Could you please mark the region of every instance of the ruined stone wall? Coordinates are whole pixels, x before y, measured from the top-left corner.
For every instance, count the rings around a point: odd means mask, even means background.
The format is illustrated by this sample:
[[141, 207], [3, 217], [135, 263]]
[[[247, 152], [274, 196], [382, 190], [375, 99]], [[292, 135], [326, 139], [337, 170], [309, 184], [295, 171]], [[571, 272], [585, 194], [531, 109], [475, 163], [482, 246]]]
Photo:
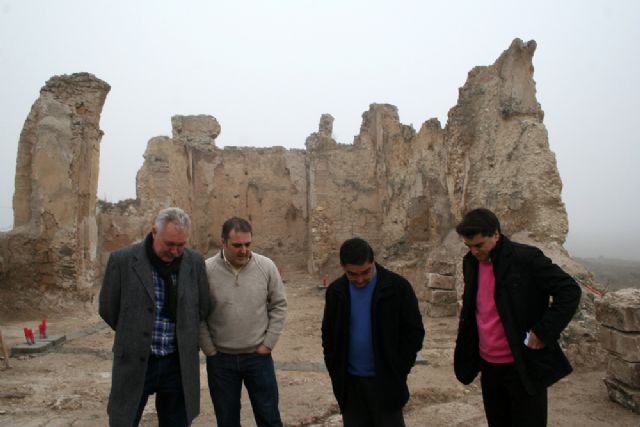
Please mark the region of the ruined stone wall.
[[0, 234], [0, 257], [4, 264], [0, 286], [4, 289], [19, 289], [26, 294], [34, 290], [41, 293], [65, 289], [87, 296], [94, 282], [97, 252], [96, 200], [99, 164], [99, 146], [102, 135], [99, 125], [100, 114], [110, 86], [89, 73], [56, 76], [47, 81], [26, 120], [19, 140], [17, 161], [14, 200], [14, 230]]
[[243, 148], [227, 147], [221, 150], [215, 146], [215, 140], [221, 129], [215, 118], [208, 116], [176, 116], [172, 119], [173, 137], [157, 137], [150, 140], [144, 156], [145, 161], [137, 176], [137, 198], [140, 202], [138, 214], [147, 223], [146, 233], [157, 211], [169, 206], [180, 206], [192, 215], [193, 225], [190, 244], [207, 255], [213, 255], [220, 247], [220, 232], [223, 222], [232, 216], [240, 216], [250, 220], [255, 231], [253, 244], [256, 251], [268, 253], [279, 265], [297, 269], [306, 269], [307, 238], [307, 191], [305, 157], [303, 150], [286, 150], [280, 147], [266, 148]]
[[429, 267], [459, 259], [463, 246], [452, 235], [453, 227], [467, 209], [485, 206], [497, 211], [507, 234], [519, 233], [536, 242], [561, 246], [567, 233], [567, 215], [560, 197], [561, 184], [553, 153], [549, 149], [542, 111], [536, 99], [532, 60], [536, 42], [514, 41], [492, 66], [473, 68], [460, 92], [458, 104], [450, 110], [448, 122], [444, 130], [435, 118], [424, 122], [418, 131], [400, 122], [396, 106], [375, 103], [363, 114], [360, 132], [351, 144], [338, 144], [332, 137], [333, 117], [323, 114], [318, 131], [308, 137], [305, 149], [215, 147], [222, 127], [213, 116], [173, 116], [171, 136], [156, 136], [148, 142], [143, 164], [137, 175], [136, 200], [101, 204], [99, 217], [94, 216], [100, 135], [99, 116], [109, 86], [88, 74], [57, 77], [48, 82], [25, 124], [19, 150], [15, 198], [16, 225], [30, 230], [16, 237], [0, 239], [0, 272], [13, 283], [20, 283], [17, 266], [29, 263], [30, 281], [63, 288], [88, 286], [95, 272], [101, 273], [109, 251], [143, 238], [160, 208], [179, 205], [192, 215], [194, 228], [189, 244], [209, 256], [219, 249], [221, 223], [234, 214], [249, 219], [254, 226], [254, 249], [274, 258], [282, 269], [305, 269], [316, 274], [334, 276], [339, 270], [337, 252], [342, 240], [357, 235], [371, 241], [379, 260], [401, 271], [432, 296], [427, 278], [452, 273]]
[[341, 242], [350, 237], [359, 236], [369, 240], [374, 247], [380, 246], [381, 240], [380, 232], [383, 221], [380, 205], [380, 187], [377, 181], [377, 162], [375, 149], [369, 141], [357, 141], [351, 145], [338, 144], [331, 137], [332, 127], [327, 123], [328, 116], [323, 116], [318, 134], [312, 134], [307, 140], [309, 204], [309, 239], [311, 244], [309, 258], [309, 271], [332, 275], [337, 265], [336, 254]]
[[443, 132], [436, 119], [425, 123], [417, 135], [412, 127], [400, 123], [396, 106], [373, 103], [364, 115], [360, 133], [351, 145], [337, 144], [331, 137], [332, 118], [326, 114], [321, 120], [320, 131], [311, 135], [307, 140], [310, 215], [309, 230], [311, 245], [309, 268], [312, 272], [335, 272], [338, 266], [336, 254], [341, 242], [350, 237], [359, 236], [368, 240], [382, 255], [391, 257], [408, 256], [411, 249], [427, 247], [440, 240], [451, 224], [451, 211], [444, 179], [445, 173]]
[[492, 208], [501, 219], [506, 233], [525, 232], [536, 241], [564, 243], [568, 229], [566, 212], [560, 196], [561, 183], [554, 156], [550, 150], [541, 108], [536, 99], [532, 60], [536, 45], [515, 40], [491, 67], [475, 67], [460, 91], [459, 103], [450, 111], [448, 124], [444, 130], [435, 118], [425, 122], [417, 134], [412, 127], [401, 124], [395, 106], [374, 104], [363, 115], [362, 127], [353, 145], [341, 145], [332, 140], [330, 134], [332, 118], [326, 117], [320, 131], [306, 140], [309, 163], [310, 249], [310, 271], [322, 270], [333, 264], [337, 248], [345, 237], [360, 235], [368, 239], [386, 255], [412, 257], [411, 252], [429, 252], [440, 243], [466, 210], [482, 206]]
[[223, 222], [234, 215], [249, 219], [254, 230], [253, 249], [271, 256], [281, 268], [286, 264], [289, 268], [304, 269], [307, 250], [306, 228], [307, 220], [307, 195], [304, 152], [297, 150], [288, 151], [283, 148], [241, 149], [228, 147], [223, 150], [216, 149], [211, 152], [198, 152], [194, 168], [198, 177], [194, 198], [195, 206], [193, 215], [197, 230], [194, 236], [196, 245], [209, 255], [220, 248], [220, 233]]
[[333, 119], [329, 114], [321, 116], [319, 130], [308, 137], [305, 150], [287, 150], [280, 148], [216, 148], [215, 139], [221, 131], [221, 125], [212, 116], [174, 116], [172, 137], [152, 137], [147, 147], [144, 164], [137, 176], [138, 215], [149, 225], [157, 210], [170, 205], [180, 205], [192, 214], [194, 222], [191, 245], [211, 256], [218, 248], [221, 223], [234, 214], [252, 220], [256, 248], [290, 268], [302, 268], [319, 275], [333, 276], [339, 272], [337, 252], [342, 240], [357, 235], [369, 240], [381, 259], [403, 271], [418, 283], [426, 283], [429, 274], [444, 274], [425, 267], [427, 259], [439, 261], [460, 255], [460, 247], [441, 244], [465, 211], [482, 205], [494, 209], [502, 219], [506, 234], [520, 233], [535, 242], [563, 244], [567, 231], [567, 215], [560, 197], [561, 184], [553, 153], [549, 149], [542, 111], [536, 99], [532, 60], [536, 45], [515, 40], [493, 65], [472, 69], [444, 130], [436, 119], [427, 120], [418, 131], [400, 122], [396, 106], [374, 103], [364, 114], [360, 131], [352, 144], [339, 144], [332, 137]]
[[150, 230], [151, 218], [143, 213], [140, 208], [140, 201], [137, 199], [128, 199], [115, 203], [110, 203], [99, 200], [98, 207], [97, 223], [99, 231], [98, 235], [99, 259], [99, 264], [96, 272], [98, 278], [101, 277], [110, 253], [115, 250], [126, 246], [135, 241], [141, 240]]
[[549, 149], [547, 132], [543, 122], [543, 113], [536, 99], [532, 59], [537, 44], [533, 41], [526, 43], [516, 39], [491, 67], [475, 67], [470, 73], [466, 83], [460, 90], [458, 104], [449, 113], [445, 138], [449, 153], [448, 160], [447, 185], [456, 219], [471, 208], [483, 206], [493, 210], [500, 217], [506, 235], [525, 230], [539, 242], [551, 241], [564, 243], [568, 230], [568, 222], [565, 208], [561, 198], [562, 185], [553, 152]]

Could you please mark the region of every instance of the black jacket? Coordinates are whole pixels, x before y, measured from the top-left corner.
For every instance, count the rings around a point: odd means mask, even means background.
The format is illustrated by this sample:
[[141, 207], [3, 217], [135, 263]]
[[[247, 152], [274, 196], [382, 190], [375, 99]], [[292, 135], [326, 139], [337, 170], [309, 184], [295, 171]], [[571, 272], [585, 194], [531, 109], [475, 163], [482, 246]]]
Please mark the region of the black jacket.
[[[406, 383], [407, 377], [415, 362], [417, 353], [422, 347], [424, 330], [416, 296], [410, 283], [402, 277], [376, 264], [377, 282], [372, 298], [372, 319], [374, 358], [376, 374], [375, 381], [381, 405], [389, 410], [401, 409], [409, 399], [409, 391]], [[322, 325], [322, 341], [325, 363], [331, 378], [334, 393], [341, 410], [344, 408], [348, 358], [350, 309], [351, 305], [348, 280], [344, 274], [331, 284], [326, 291], [326, 300]]]
[[[555, 264], [536, 247], [515, 243], [502, 235], [491, 255], [496, 282], [495, 291], [495, 301], [519, 375], [528, 393], [533, 394], [557, 381], [570, 373], [572, 368], [557, 342], [561, 332], [567, 325], [578, 307], [581, 291], [574, 279]], [[456, 377], [466, 385], [474, 380], [480, 369], [479, 342], [475, 313], [478, 282], [478, 260], [468, 252], [463, 260], [464, 288], [463, 301], [454, 356], [454, 366]], [[524, 345], [526, 334], [531, 329], [545, 345], [544, 349], [532, 350]]]

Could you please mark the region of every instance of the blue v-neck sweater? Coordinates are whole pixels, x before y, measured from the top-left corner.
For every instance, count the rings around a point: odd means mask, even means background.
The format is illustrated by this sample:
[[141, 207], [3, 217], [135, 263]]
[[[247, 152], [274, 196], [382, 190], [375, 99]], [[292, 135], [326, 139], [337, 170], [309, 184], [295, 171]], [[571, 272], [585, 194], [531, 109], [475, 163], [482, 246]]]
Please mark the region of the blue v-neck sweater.
[[371, 377], [375, 376], [374, 354], [373, 345], [371, 314], [372, 306], [371, 306], [373, 294], [378, 277], [374, 276], [371, 281], [361, 288], [349, 283], [349, 289], [351, 301], [348, 366], [347, 370], [349, 374], [362, 377]]

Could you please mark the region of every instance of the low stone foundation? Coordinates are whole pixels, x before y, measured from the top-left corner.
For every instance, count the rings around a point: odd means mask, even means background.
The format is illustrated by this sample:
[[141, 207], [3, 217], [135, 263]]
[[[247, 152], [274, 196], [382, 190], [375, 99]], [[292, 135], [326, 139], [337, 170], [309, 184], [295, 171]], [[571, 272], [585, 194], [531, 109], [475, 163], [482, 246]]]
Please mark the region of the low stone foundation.
[[427, 265], [428, 272], [426, 276], [427, 289], [425, 294], [426, 300], [426, 315], [432, 318], [452, 317], [457, 315], [458, 311], [457, 293], [455, 283], [455, 264], [441, 261], [430, 261]]
[[602, 346], [608, 353], [607, 376], [604, 380], [610, 399], [640, 414], [640, 289], [624, 289], [619, 291], [608, 293], [601, 299], [596, 302], [596, 319], [601, 322], [600, 335], [600, 342]]

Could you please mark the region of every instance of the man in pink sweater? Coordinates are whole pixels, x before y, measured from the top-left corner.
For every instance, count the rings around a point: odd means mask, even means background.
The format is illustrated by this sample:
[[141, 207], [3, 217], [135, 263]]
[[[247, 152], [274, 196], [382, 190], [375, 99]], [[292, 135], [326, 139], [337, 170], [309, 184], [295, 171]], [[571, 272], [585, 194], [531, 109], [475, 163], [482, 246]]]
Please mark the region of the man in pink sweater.
[[556, 265], [537, 248], [511, 241], [501, 233], [499, 220], [491, 210], [479, 208], [468, 212], [456, 229], [469, 250], [463, 260], [464, 292], [454, 359], [455, 376], [464, 384], [470, 384], [480, 371], [484, 408], [489, 426], [547, 426], [547, 387], [570, 373], [572, 368], [557, 342], [561, 332], [567, 325], [578, 307], [581, 291], [574, 279]]

